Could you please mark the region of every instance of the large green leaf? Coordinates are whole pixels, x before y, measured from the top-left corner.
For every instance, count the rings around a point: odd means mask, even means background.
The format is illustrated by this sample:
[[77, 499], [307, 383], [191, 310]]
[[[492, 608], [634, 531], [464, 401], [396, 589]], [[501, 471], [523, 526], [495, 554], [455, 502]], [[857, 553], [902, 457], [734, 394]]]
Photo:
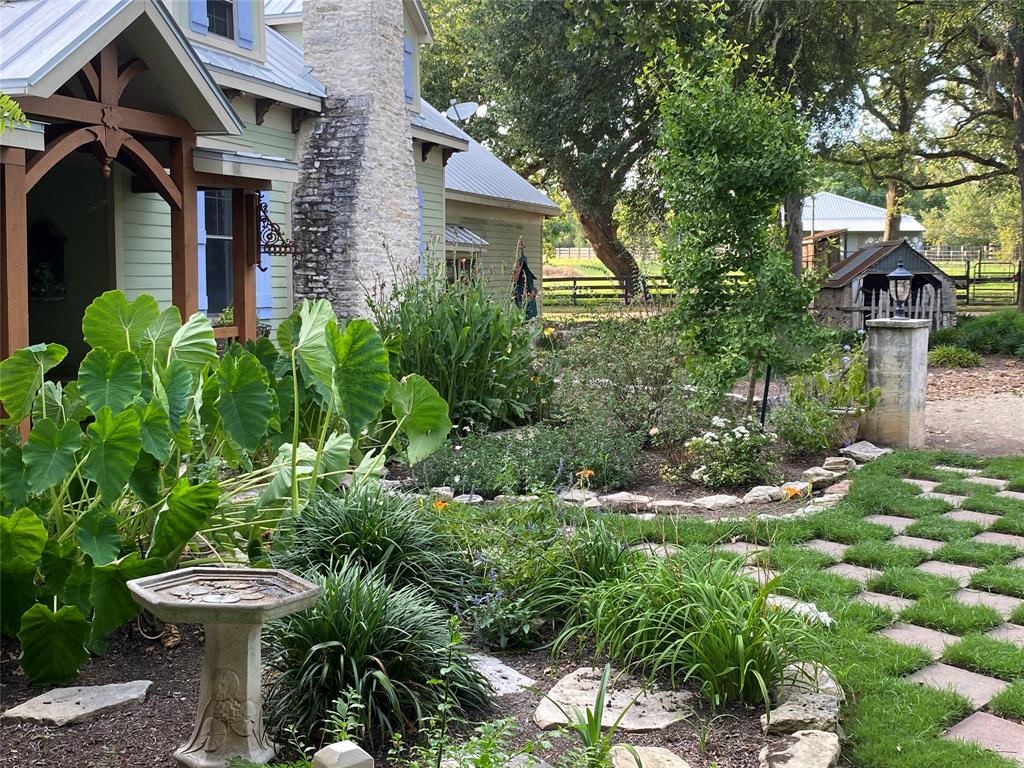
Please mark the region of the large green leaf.
[[104, 501], [110, 503], [121, 494], [136, 464], [141, 447], [140, 427], [138, 414], [132, 408], [114, 416], [106, 406], [96, 415], [96, 421], [88, 427], [89, 438], [88, 455], [81, 470], [85, 477], [97, 483]]
[[[275, 458], [269, 467], [277, 470], [261, 495], [257, 506], [261, 508], [291, 495], [291, 477], [292, 443], [286, 443], [281, 445]], [[308, 486], [316, 456], [316, 451], [303, 442], [299, 442], [296, 451], [296, 473], [303, 495]]]
[[[166, 508], [159, 513], [156, 520], [149, 550], [146, 554], [148, 558], [176, 559], [185, 545], [192, 539], [196, 532], [206, 527], [210, 517], [219, 502], [220, 492], [218, 484], [212, 481], [197, 485], [190, 485], [186, 479], [182, 477], [172, 490], [167, 500]], [[172, 566], [176, 563], [168, 562]]]
[[135, 617], [140, 609], [133, 599], [126, 585], [127, 581], [163, 572], [166, 568], [164, 561], [157, 559], [142, 559], [134, 552], [117, 561], [106, 565], [93, 567], [90, 594], [90, 598], [94, 608], [88, 642], [89, 648], [98, 653], [104, 653], [106, 649], [106, 637], [110, 631]]
[[429, 382], [418, 374], [411, 374], [400, 380], [393, 380], [389, 392], [392, 409], [400, 430], [408, 439], [408, 456], [410, 463], [416, 463], [429, 455], [443, 443], [452, 427], [448, 414], [448, 405]]
[[4, 559], [0, 566], [0, 634], [9, 637], [15, 637], [20, 629], [22, 616], [36, 601], [36, 588], [35, 584], [36, 566], [21, 557], [10, 559]]
[[148, 294], [141, 294], [130, 304], [124, 294], [114, 289], [101, 294], [87, 308], [84, 314], [82, 325], [84, 339], [93, 348], [101, 347], [111, 354], [123, 351], [135, 351], [140, 348], [147, 329], [159, 319], [160, 311], [156, 300]]
[[139, 418], [142, 449], [161, 462], [168, 461], [171, 452], [173, 436], [170, 429], [168, 414], [163, 405], [158, 399], [154, 398], [144, 405], [136, 404], [135, 409]]
[[325, 442], [321, 454], [319, 470], [320, 476], [319, 482], [324, 486], [331, 489], [336, 489], [342, 481], [342, 473], [348, 469], [351, 451], [354, 442], [352, 436], [348, 434], [332, 434]]
[[177, 306], [171, 306], [164, 310], [142, 333], [140, 353], [148, 366], [152, 366], [155, 362], [160, 368], [166, 365], [168, 352], [175, 334], [181, 328], [181, 317]]
[[29, 486], [33, 492], [40, 492], [48, 489], [62, 481], [72, 472], [76, 464], [76, 452], [80, 449], [82, 442], [81, 428], [77, 422], [67, 422], [61, 428], [52, 420], [47, 418], [36, 422], [22, 451]]
[[317, 391], [325, 401], [334, 396], [334, 354], [327, 341], [328, 326], [337, 327], [337, 320], [330, 303], [322, 298], [315, 301], [303, 300], [288, 319], [279, 326], [278, 338], [283, 354], [288, 355], [294, 352], [304, 377]]
[[23, 462], [21, 446], [13, 445], [0, 451], [0, 499], [4, 499], [12, 506], [16, 507], [22, 505], [28, 497], [29, 489], [27, 474], [27, 470]]
[[168, 353], [168, 365], [174, 361], [179, 361], [192, 371], [199, 371], [205, 364], [217, 361], [217, 348], [212, 326], [206, 315], [197, 312], [190, 317], [173, 335]]
[[52, 538], [47, 541], [40, 559], [39, 570], [43, 578], [46, 593], [50, 595], [59, 594], [64, 587], [68, 577], [75, 567], [78, 557], [78, 547], [75, 541], [67, 540], [61, 543], [56, 538]]
[[225, 356], [216, 370], [220, 383], [220, 391], [216, 406], [226, 431], [243, 449], [255, 450], [262, 444], [273, 408], [267, 373], [256, 357], [247, 351], [240, 354]]
[[141, 393], [141, 379], [142, 369], [138, 358], [133, 352], [123, 351], [112, 356], [103, 348], [96, 348], [87, 354], [79, 368], [79, 389], [89, 408], [93, 413], [98, 413], [104, 406], [109, 407], [115, 415], [131, 405]]
[[84, 645], [90, 626], [79, 610], [72, 606], [64, 606], [54, 614], [47, 605], [35, 604], [22, 615], [19, 636], [22, 651], [20, 659], [22, 668], [29, 680], [35, 684], [63, 684], [75, 678], [81, 665], [90, 657]]
[[88, 557], [76, 561], [71, 571], [67, 576], [59, 595], [61, 602], [75, 606], [86, 616], [92, 608], [90, 597], [93, 563]]
[[376, 419], [384, 405], [391, 380], [389, 369], [389, 356], [382, 339], [374, 327], [366, 320], [359, 319], [348, 322], [343, 333], [328, 327], [328, 339], [332, 345], [335, 357], [335, 377], [342, 414], [348, 423], [351, 434], [358, 435], [361, 430]]
[[34, 399], [43, 382], [44, 375], [62, 361], [67, 353], [67, 349], [60, 344], [36, 344], [16, 351], [9, 357], [0, 363], [0, 402], [7, 413], [11, 423], [17, 423], [30, 414]]
[[83, 552], [88, 555], [96, 566], [105, 565], [117, 559], [120, 552], [121, 544], [116, 517], [109, 512], [98, 507], [95, 507], [79, 518], [77, 529], [79, 544]]
[[184, 363], [179, 360], [175, 360], [170, 363], [166, 369], [158, 376], [166, 399], [171, 431], [177, 431], [181, 418], [187, 414], [190, 407], [194, 384], [194, 380], [192, 374]]
[[161, 463], [149, 453], [144, 451], [139, 454], [139, 459], [129, 480], [129, 487], [145, 505], [150, 506], [157, 504], [160, 500], [162, 487], [161, 478]]
[[0, 516], [0, 564], [19, 557], [32, 565], [41, 556], [48, 537], [45, 527], [37, 515], [28, 508], [20, 508], [8, 516]]
[[44, 418], [51, 418], [60, 425], [70, 421], [81, 422], [91, 417], [91, 413], [80, 395], [77, 381], [73, 381], [63, 384], [59, 382], [45, 381], [37, 394], [32, 407], [32, 420], [38, 420]]

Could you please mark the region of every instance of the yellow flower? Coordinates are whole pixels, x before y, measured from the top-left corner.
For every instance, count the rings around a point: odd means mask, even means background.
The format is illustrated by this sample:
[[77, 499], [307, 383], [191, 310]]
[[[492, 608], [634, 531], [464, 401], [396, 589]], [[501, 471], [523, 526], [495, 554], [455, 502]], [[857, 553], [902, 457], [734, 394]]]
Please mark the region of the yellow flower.
[[576, 476], [583, 479], [589, 479], [593, 477], [595, 473], [592, 469], [585, 468], [576, 472]]
[[434, 502], [432, 506], [435, 511], [442, 511], [448, 507], [448, 502], [442, 500], [438, 500]]
[[544, 328], [544, 335], [548, 337], [552, 336], [554, 332], [554, 328], [550, 326]]

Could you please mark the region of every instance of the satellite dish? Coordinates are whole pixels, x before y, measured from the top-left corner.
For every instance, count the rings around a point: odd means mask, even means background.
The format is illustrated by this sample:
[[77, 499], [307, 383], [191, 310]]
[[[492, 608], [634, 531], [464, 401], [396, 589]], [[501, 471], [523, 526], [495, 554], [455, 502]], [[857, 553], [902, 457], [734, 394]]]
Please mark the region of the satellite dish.
[[476, 102], [467, 102], [457, 103], [452, 99], [449, 109], [445, 113], [450, 120], [457, 121], [463, 121], [467, 120], [475, 114], [480, 108], [480, 104]]

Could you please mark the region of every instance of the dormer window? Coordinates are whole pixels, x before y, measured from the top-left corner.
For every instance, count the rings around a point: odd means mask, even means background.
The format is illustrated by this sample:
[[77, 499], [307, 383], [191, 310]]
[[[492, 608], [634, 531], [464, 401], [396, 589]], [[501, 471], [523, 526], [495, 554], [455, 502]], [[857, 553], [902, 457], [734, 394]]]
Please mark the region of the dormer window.
[[235, 4], [233, 0], [206, 0], [206, 4], [208, 20], [208, 29], [210, 33], [233, 40], [235, 39]]

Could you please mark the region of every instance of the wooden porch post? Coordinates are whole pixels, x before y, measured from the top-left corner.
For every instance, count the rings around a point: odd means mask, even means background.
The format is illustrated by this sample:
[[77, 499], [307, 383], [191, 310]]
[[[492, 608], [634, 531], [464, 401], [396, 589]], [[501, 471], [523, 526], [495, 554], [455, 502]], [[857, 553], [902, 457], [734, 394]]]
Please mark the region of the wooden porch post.
[[7, 359], [15, 350], [29, 345], [28, 275], [27, 264], [27, 216], [25, 170], [25, 150], [16, 148], [2, 148], [0, 152], [0, 165], [2, 172], [0, 203], [0, 307], [0, 359]]
[[181, 192], [182, 204], [180, 209], [171, 208], [171, 241], [172, 301], [181, 313], [183, 321], [198, 311], [198, 241], [197, 188], [193, 166], [193, 150], [195, 146], [195, 138], [187, 137], [171, 141], [170, 163], [171, 179]]
[[233, 188], [232, 193], [232, 245], [234, 317], [240, 343], [256, 337], [256, 283], [255, 266], [258, 261], [258, 209], [256, 203], [258, 195], [241, 188]]

